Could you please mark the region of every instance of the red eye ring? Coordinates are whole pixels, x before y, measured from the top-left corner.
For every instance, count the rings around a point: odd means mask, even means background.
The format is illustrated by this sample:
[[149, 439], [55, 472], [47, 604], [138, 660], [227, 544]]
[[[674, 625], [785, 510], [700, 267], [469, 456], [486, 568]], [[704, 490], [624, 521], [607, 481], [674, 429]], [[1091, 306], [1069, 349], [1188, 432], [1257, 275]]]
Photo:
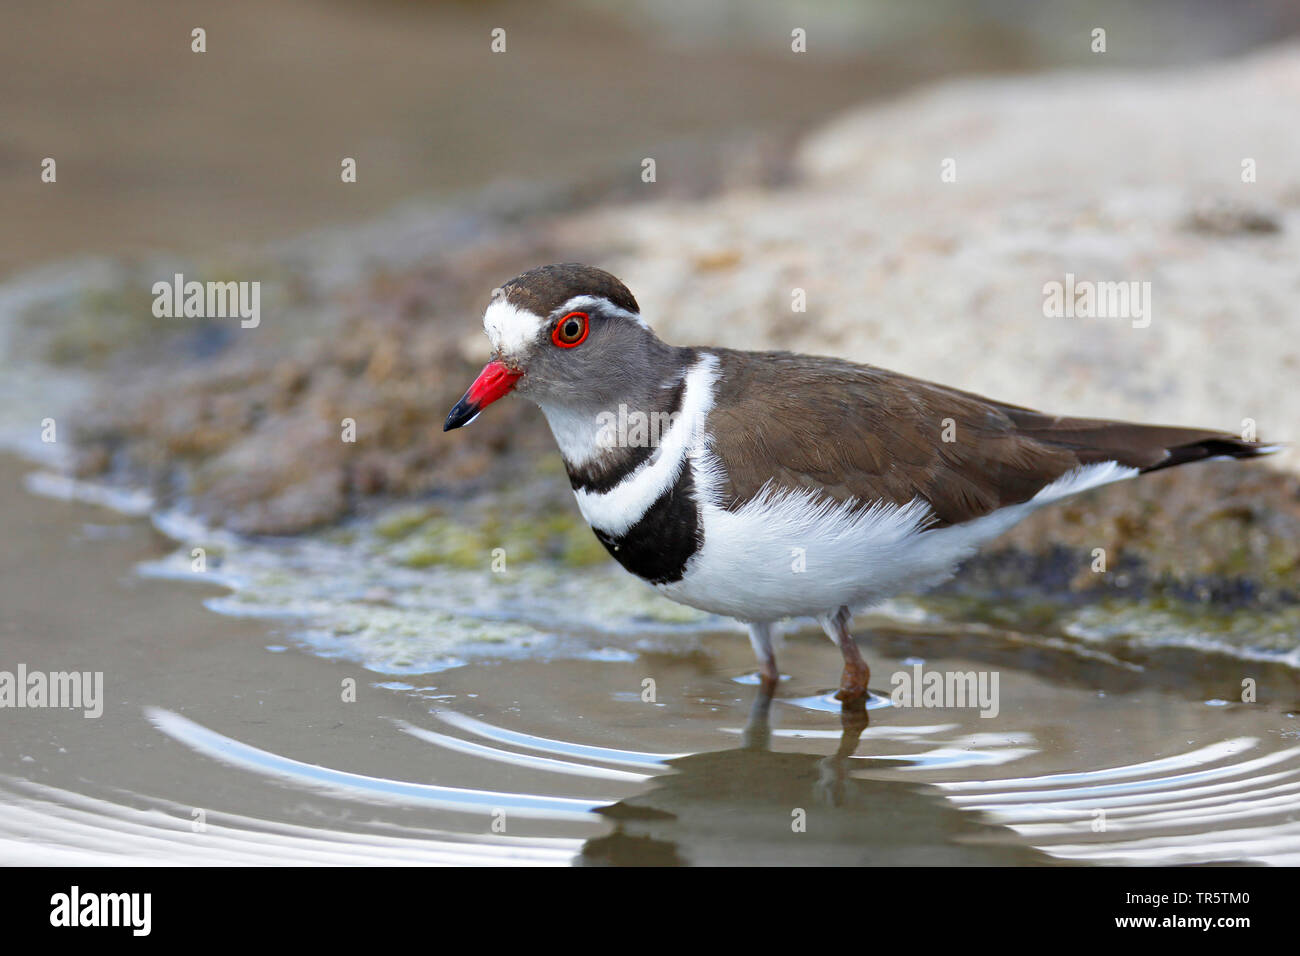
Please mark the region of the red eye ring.
[[[552, 333], [552, 340], [555, 345], [562, 348], [573, 348], [581, 344], [586, 338], [589, 332], [589, 317], [587, 313], [574, 311], [564, 315], [556, 324]], [[567, 326], [572, 325], [572, 320], [576, 320], [580, 331], [566, 335], [563, 331]]]

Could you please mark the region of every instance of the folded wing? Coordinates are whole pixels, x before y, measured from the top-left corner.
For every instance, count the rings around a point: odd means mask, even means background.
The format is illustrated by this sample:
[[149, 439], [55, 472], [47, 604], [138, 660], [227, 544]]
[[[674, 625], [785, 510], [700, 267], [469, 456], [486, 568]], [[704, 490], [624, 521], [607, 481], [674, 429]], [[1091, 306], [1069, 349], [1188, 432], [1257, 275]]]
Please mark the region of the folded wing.
[[1213, 457], [1252, 458], [1276, 449], [1217, 431], [1052, 416], [868, 366], [832, 359], [778, 352], [758, 353], [717, 350], [722, 368], [709, 421], [713, 449], [728, 475], [720, 490], [725, 508], [737, 509], [767, 486], [808, 490], [834, 501], [856, 500], [865, 506], [883, 500], [901, 505], [920, 497], [931, 505], [937, 526], [956, 524], [1029, 499], [1046, 486], [1079, 466], [1112, 461], [1146, 472]]

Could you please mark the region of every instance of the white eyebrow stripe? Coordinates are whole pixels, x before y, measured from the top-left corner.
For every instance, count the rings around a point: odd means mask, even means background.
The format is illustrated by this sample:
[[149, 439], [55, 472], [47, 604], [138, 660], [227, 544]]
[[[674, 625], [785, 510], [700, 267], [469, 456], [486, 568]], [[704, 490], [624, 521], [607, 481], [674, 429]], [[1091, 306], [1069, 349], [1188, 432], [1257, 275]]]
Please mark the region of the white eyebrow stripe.
[[582, 295], [571, 298], [560, 306], [556, 311], [559, 316], [571, 311], [583, 311], [598, 306], [606, 313], [629, 319], [646, 329], [650, 327], [639, 314], [621, 308], [605, 297], [590, 295]]
[[521, 355], [529, 348], [547, 322], [544, 318], [526, 310], [521, 309], [503, 299], [491, 303], [486, 310], [483, 319], [484, 330], [495, 350], [507, 355]]

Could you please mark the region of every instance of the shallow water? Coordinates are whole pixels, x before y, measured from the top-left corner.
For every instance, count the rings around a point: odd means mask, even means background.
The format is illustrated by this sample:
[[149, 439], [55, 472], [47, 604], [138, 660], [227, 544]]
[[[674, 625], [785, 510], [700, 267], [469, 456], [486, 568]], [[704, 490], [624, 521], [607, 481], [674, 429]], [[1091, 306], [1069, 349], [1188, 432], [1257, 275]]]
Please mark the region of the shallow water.
[[[844, 716], [829, 694], [838, 675], [838, 654], [817, 631], [790, 633], [780, 659], [786, 678], [770, 704], [758, 694], [748, 642], [726, 623], [679, 612], [609, 567], [520, 569], [493, 593], [449, 568], [395, 569], [324, 539], [225, 546], [211, 577], [188, 583], [177, 545], [142, 518], [22, 491], [27, 468], [4, 458], [2, 668], [103, 670], [106, 710], [97, 720], [66, 710], [0, 710], [0, 861], [41, 863], [994, 864], [1300, 862], [1300, 681], [1290, 664], [1194, 650], [1100, 646], [985, 627], [957, 629], [906, 610], [857, 622], [877, 693], [867, 714]], [[999, 677], [998, 716], [960, 708], [903, 708], [889, 701], [892, 675], [921, 663], [926, 670], [985, 671]], [[1237, 703], [1246, 677], [1257, 682], [1257, 703]], [[356, 701], [341, 700], [346, 679], [356, 681]]]

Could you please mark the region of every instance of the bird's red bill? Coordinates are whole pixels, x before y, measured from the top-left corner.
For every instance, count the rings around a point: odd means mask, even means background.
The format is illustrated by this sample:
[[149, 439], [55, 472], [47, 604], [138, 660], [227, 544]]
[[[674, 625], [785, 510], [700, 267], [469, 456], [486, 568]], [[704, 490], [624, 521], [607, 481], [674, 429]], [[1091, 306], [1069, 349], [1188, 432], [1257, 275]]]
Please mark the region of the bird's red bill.
[[492, 361], [483, 369], [460, 400], [453, 408], [449, 414], [444, 425], [444, 432], [468, 424], [488, 405], [496, 401], [512, 390], [522, 373], [509, 370], [501, 361]]

